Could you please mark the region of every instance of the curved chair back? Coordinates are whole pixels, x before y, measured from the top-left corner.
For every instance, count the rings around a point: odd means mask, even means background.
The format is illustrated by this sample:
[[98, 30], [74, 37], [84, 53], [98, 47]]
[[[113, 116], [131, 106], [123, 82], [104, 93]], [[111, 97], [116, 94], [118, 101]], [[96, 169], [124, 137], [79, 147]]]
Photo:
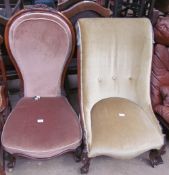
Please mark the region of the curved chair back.
[[103, 17], [110, 17], [112, 15], [112, 11], [110, 9], [102, 7], [102, 6], [95, 2], [89, 1], [81, 1], [83, 2], [79, 2], [75, 4], [67, 9], [66, 9], [63, 11], [61, 11], [63, 15], [64, 14], [73, 24], [74, 25], [75, 25], [78, 19], [82, 18], [86, 18]]
[[150, 76], [152, 57], [152, 47], [153, 43], [152, 38], [152, 30], [151, 23], [146, 19], [126, 19], [110, 18], [103, 19], [80, 19], [78, 23], [79, 39], [80, 51], [79, 63], [80, 61], [80, 69], [79, 73], [80, 77], [80, 86], [81, 109], [88, 135], [87, 140], [90, 145], [92, 139], [91, 122], [91, 111], [94, 105], [101, 100], [111, 97], [118, 97], [127, 99], [135, 103], [143, 109], [149, 116], [153, 116], [152, 119], [156, 124], [152, 110], [150, 96]]
[[11, 18], [7, 25], [5, 33], [6, 43], [7, 48], [11, 58], [16, 68], [19, 75], [23, 82], [24, 92], [24, 96], [28, 97], [37, 96], [44, 96], [52, 97], [61, 95], [61, 86], [63, 86], [63, 79], [65, 72], [65, 68], [66, 64], [71, 56], [74, 46], [74, 35], [71, 24], [62, 14], [53, 10], [37, 8], [38, 9], [29, 9], [21, 11]]
[[66, 10], [72, 6], [79, 2], [81, 2], [81, 0], [71, 0], [60, 2], [60, 0], [58, 0], [58, 4], [57, 8], [59, 11], [63, 11]]

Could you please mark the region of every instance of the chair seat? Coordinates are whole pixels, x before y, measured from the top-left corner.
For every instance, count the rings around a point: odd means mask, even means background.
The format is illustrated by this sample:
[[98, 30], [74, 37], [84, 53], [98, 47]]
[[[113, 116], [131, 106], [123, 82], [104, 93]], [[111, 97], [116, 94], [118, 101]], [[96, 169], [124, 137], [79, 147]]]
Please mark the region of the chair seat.
[[80, 125], [78, 118], [76, 114], [71, 107], [65, 97], [42, 97], [38, 100], [28, 97], [24, 97], [19, 101], [14, 109], [11, 113], [6, 122], [2, 134], [2, 145], [6, 151], [12, 154], [20, 154], [28, 157], [39, 158], [47, 158], [72, 150], [76, 149], [80, 144], [82, 135]]
[[127, 99], [114, 97], [115, 98], [110, 98], [104, 99], [95, 104], [92, 109], [91, 116], [92, 138], [92, 142], [89, 153], [89, 157], [93, 157], [101, 155], [105, 155], [123, 159], [132, 158], [146, 151], [159, 148], [164, 144], [163, 137], [160, 130], [158, 125], [152, 120], [152, 116], [150, 116], [141, 108], [138, 105]]

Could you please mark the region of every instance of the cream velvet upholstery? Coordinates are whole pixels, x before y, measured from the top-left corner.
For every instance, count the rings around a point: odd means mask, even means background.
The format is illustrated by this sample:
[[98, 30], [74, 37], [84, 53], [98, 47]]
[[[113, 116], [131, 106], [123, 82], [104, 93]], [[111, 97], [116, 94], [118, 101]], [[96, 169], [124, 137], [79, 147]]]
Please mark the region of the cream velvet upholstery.
[[123, 98], [115, 97], [110, 98], [101, 100], [94, 105], [91, 112], [92, 134], [92, 143], [91, 147], [90, 156], [93, 157], [101, 154], [113, 156], [119, 158], [131, 158], [153, 148], [160, 148], [162, 143], [163, 143], [162, 138], [158, 131], [151, 120], [143, 110], [135, 103], [129, 100]]
[[[94, 157], [100, 155], [107, 155], [120, 158], [129, 158], [134, 157], [150, 149], [159, 149], [164, 143], [164, 137], [162, 133], [161, 128], [152, 110], [150, 98], [150, 76], [152, 56], [152, 28], [148, 19], [115, 19], [110, 19], [83, 19], [79, 20], [77, 28], [79, 41], [78, 41], [80, 52], [80, 88], [81, 100], [81, 114], [83, 119], [88, 152], [88, 157]], [[117, 117], [117, 113], [126, 113], [124, 120]], [[111, 97], [116, 97], [115, 99]]]
[[72, 37], [70, 29], [66, 22], [56, 15], [51, 14], [47, 13], [33, 12], [35, 13], [26, 13], [20, 17], [17, 18], [12, 24], [9, 31], [9, 44], [11, 52], [17, 64], [20, 69], [22, 76], [24, 80], [24, 94], [26, 97], [37, 96], [35, 95], [51, 97], [57, 96], [61, 94], [61, 87], [60, 89], [61, 81], [61, 77], [65, 63], [70, 55], [72, 48]]

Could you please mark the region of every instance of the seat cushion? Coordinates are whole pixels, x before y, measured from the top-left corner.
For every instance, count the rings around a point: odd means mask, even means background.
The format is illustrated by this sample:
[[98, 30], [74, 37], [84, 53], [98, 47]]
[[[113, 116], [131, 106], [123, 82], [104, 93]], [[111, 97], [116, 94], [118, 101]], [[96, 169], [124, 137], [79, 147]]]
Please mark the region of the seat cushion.
[[153, 149], [160, 148], [164, 143], [163, 136], [151, 120], [147, 113], [144, 112], [143, 109], [133, 102], [123, 98], [112, 97], [112, 98], [103, 99], [95, 104], [92, 109], [91, 114], [92, 139], [92, 143], [89, 152], [89, 157], [94, 157], [100, 155], [105, 155], [124, 159], [128, 158], [132, 158], [146, 151]]
[[9, 116], [5, 124], [2, 134], [2, 144], [6, 151], [12, 154], [21, 154], [29, 157], [38, 158], [46, 158], [54, 156], [60, 154], [69, 150], [74, 150], [80, 144], [81, 140], [81, 130], [80, 126], [79, 121], [76, 114], [68, 102], [65, 97], [50, 97], [52, 98], [44, 97], [37, 100], [33, 98], [26, 97], [28, 98], [23, 98], [19, 101], [14, 109]]

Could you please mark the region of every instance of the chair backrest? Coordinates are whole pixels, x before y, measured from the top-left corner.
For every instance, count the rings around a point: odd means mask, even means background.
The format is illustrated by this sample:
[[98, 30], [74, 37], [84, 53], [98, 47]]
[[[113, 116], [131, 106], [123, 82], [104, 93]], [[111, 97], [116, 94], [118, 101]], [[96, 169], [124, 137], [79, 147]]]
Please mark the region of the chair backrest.
[[73, 23], [74, 26], [78, 20], [78, 19], [82, 18], [86, 18], [101, 17], [110, 17], [112, 15], [112, 11], [110, 9], [106, 8], [105, 8], [97, 3], [92, 1], [83, 1], [79, 2], [70, 7], [69, 8], [62, 11], [60, 12], [63, 14]]
[[44, 8], [44, 9], [39, 8], [37, 9], [29, 9], [21, 11], [11, 18], [7, 25], [5, 33], [6, 43], [7, 49], [12, 61], [14, 64], [20, 77], [23, 82], [24, 92], [24, 96], [28, 97], [37, 96], [49, 96], [47, 97], [60, 96], [61, 94], [61, 86], [63, 86], [63, 81], [65, 73], [65, 68], [70, 58], [73, 51], [74, 45], [74, 35], [72, 27], [70, 22], [61, 14], [51, 9]]
[[152, 57], [152, 28], [149, 19], [139, 18], [136, 19], [128, 18], [119, 19], [121, 18], [97, 18], [95, 19], [80, 19], [78, 23], [79, 39], [79, 50], [80, 54], [79, 58], [80, 68], [79, 72], [80, 78], [80, 93], [82, 117], [84, 118], [85, 126], [87, 127], [88, 133], [91, 133], [91, 120], [90, 115], [92, 107], [100, 100], [111, 97], [121, 97], [132, 101], [138, 105], [147, 112], [151, 109], [150, 90], [150, 76]]
[[58, 0], [58, 4], [57, 8], [59, 11], [63, 11], [66, 10], [72, 6], [79, 2], [81, 2], [81, 0], [67, 0], [69, 1], [65, 0], [67, 1]]

